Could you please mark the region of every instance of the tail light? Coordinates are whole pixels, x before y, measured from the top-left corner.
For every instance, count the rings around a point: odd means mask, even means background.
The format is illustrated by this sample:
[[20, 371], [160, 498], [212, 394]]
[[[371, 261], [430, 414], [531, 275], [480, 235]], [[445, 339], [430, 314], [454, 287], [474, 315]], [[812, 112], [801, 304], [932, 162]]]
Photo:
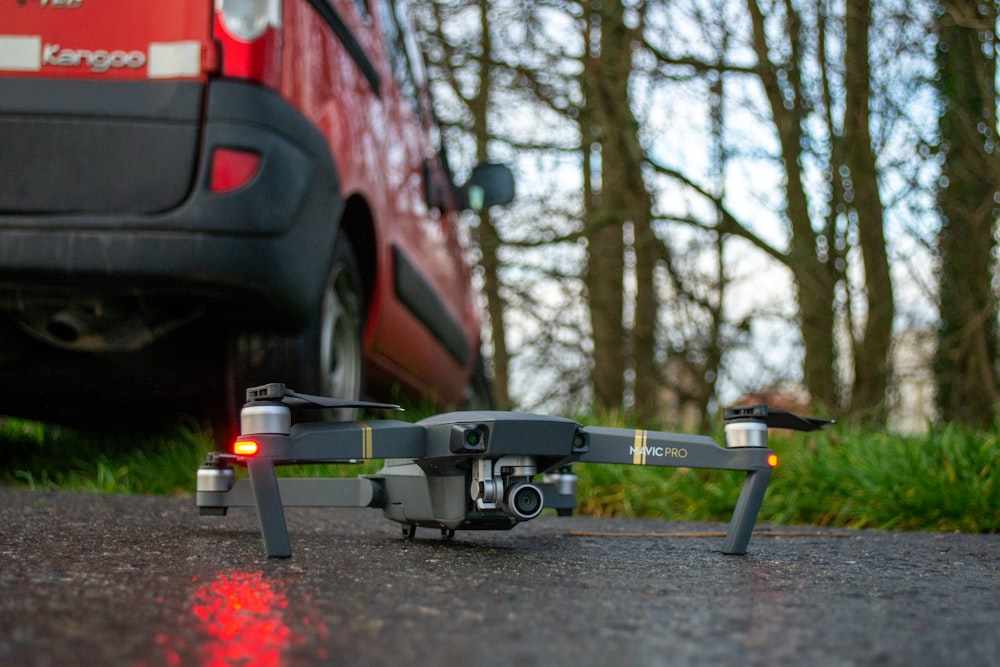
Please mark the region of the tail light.
[[281, 0], [215, 0], [215, 37], [221, 46], [222, 58], [221, 72], [225, 76], [248, 79], [272, 86], [276, 86], [280, 72], [280, 52]]

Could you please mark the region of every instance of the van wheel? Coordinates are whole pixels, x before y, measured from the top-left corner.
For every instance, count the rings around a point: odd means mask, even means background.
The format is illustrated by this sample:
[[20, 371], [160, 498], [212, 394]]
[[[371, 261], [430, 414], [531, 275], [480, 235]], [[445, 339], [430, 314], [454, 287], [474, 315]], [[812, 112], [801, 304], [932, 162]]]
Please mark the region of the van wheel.
[[[364, 311], [360, 273], [350, 241], [341, 232], [334, 247], [328, 276], [311, 320], [299, 334], [289, 336], [270, 332], [237, 331], [230, 335], [224, 378], [228, 400], [224, 409], [213, 411], [212, 422], [217, 438], [227, 445], [239, 432], [239, 412], [244, 401], [246, 388], [278, 381], [299, 392], [349, 399], [361, 399], [364, 388], [364, 357], [362, 339]], [[356, 418], [357, 409], [342, 410], [304, 411], [300, 418], [318, 418], [326, 420], [350, 420]]]
[[[343, 234], [339, 234], [335, 248], [330, 272], [322, 294], [318, 323], [317, 358], [315, 362], [318, 372], [318, 390], [321, 395], [345, 399], [360, 399], [363, 393], [364, 377], [364, 356], [362, 338], [364, 315], [360, 272], [350, 242]], [[354, 419], [358, 410], [334, 410], [327, 417], [335, 420]]]

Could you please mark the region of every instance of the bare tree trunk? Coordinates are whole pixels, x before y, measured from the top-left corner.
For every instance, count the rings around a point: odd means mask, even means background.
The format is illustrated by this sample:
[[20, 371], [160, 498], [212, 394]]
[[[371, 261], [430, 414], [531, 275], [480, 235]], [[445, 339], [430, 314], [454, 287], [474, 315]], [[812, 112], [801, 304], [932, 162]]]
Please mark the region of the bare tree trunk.
[[646, 211], [636, 210], [633, 219], [635, 232], [636, 276], [637, 288], [632, 336], [632, 367], [634, 371], [634, 414], [640, 422], [647, 423], [660, 416], [660, 394], [662, 387], [659, 365], [656, 360], [657, 338], [657, 323], [660, 305], [656, 290], [655, 277], [655, 268], [660, 256], [660, 243], [652, 229], [648, 197], [637, 197], [635, 203], [638, 208], [646, 203]]
[[888, 377], [890, 372], [890, 347], [892, 339], [894, 312], [894, 299], [885, 239], [883, 207], [880, 198], [877, 169], [870, 131], [870, 106], [871, 88], [869, 58], [869, 32], [871, 28], [871, 6], [867, 0], [848, 0], [846, 5], [845, 70], [845, 113], [843, 129], [844, 169], [839, 170], [849, 221], [856, 226], [864, 266], [867, 307], [861, 336], [854, 343], [854, 379], [850, 405], [852, 415], [876, 416], [880, 410], [884, 410]]
[[588, 181], [585, 220], [585, 233], [588, 244], [588, 261], [585, 279], [589, 302], [590, 320], [594, 347], [592, 377], [595, 410], [607, 410], [620, 407], [624, 399], [625, 335], [623, 320], [624, 298], [624, 246], [622, 211], [616, 204], [619, 174], [605, 153], [610, 134], [614, 131], [610, 124], [614, 108], [622, 102], [623, 98], [613, 99], [617, 79], [627, 79], [630, 69], [614, 71], [614, 65], [606, 55], [614, 50], [607, 35], [611, 32], [604, 16], [603, 4], [588, 10], [586, 23], [588, 50], [582, 74], [586, 103], [580, 118], [586, 167], [584, 177]]
[[[796, 282], [801, 331], [804, 347], [803, 375], [812, 400], [834, 408], [839, 404], [835, 369], [834, 300], [836, 278], [816, 253], [816, 234], [812, 228], [802, 171], [803, 117], [801, 82], [801, 61], [798, 50], [802, 26], [793, 8], [785, 1], [786, 34], [792, 49], [788, 67], [778, 77], [778, 69], [771, 64], [764, 14], [755, 0], [747, 0], [753, 27], [753, 45], [758, 57], [758, 74], [767, 96], [780, 143], [783, 165], [787, 174], [786, 187], [787, 216], [791, 229], [790, 245], [785, 260]], [[785, 105], [789, 94], [796, 103]]]
[[[478, 236], [481, 253], [480, 265], [484, 274], [484, 290], [492, 343], [493, 395], [499, 409], [509, 409], [511, 405], [509, 393], [509, 364], [510, 358], [506, 342], [505, 306], [501, 295], [499, 275], [500, 263], [498, 253], [502, 240], [488, 211], [480, 213]], [[478, 70], [481, 74], [477, 95], [469, 103], [475, 136], [477, 163], [488, 161], [487, 147], [491, 137], [488, 120], [491, 102], [490, 74], [493, 54], [491, 33], [488, 24], [489, 0], [479, 0], [480, 32], [481, 47], [478, 57]]]
[[[632, 71], [633, 33], [625, 24], [625, 9], [619, 0], [596, 4], [590, 14], [588, 38], [592, 40], [583, 73], [589, 117], [580, 118], [584, 138], [591, 128], [597, 132], [586, 140], [584, 150], [594, 157], [592, 147], [599, 147], [599, 167], [600, 187], [591, 189], [587, 202], [588, 271], [587, 278], [594, 348], [593, 380], [595, 407], [600, 410], [621, 407], [625, 398], [625, 370], [630, 369], [634, 373], [635, 411], [644, 419], [655, 413], [659, 385], [655, 365], [657, 303], [653, 282], [654, 266], [659, 257], [658, 242], [651, 228], [651, 202], [642, 174], [644, 155], [639, 142], [638, 123], [631, 109], [629, 83]], [[637, 287], [634, 322], [628, 329], [623, 320], [625, 301], [625, 225], [631, 223], [634, 235]]]
[[478, 234], [481, 253], [480, 265], [484, 274], [484, 290], [492, 344], [493, 392], [498, 409], [506, 410], [511, 408], [509, 389], [509, 374], [510, 356], [507, 346], [504, 302], [501, 293], [499, 276], [500, 264], [498, 250], [502, 244], [489, 212], [485, 211], [481, 213]]
[[997, 129], [994, 48], [997, 13], [995, 3], [969, 3], [953, 0], [942, 3], [943, 12], [938, 20], [938, 84], [944, 107], [939, 123], [944, 160], [944, 172], [938, 198], [943, 223], [938, 238], [939, 271], [940, 328], [935, 369], [940, 417], [983, 428], [996, 422], [998, 394], [996, 366], [998, 356], [996, 335], [998, 304], [992, 285], [996, 196], [1000, 182], [995, 145]]
[[[717, 396], [717, 383], [724, 353], [723, 333], [724, 317], [723, 310], [728, 281], [725, 263], [725, 234], [716, 234], [714, 240], [714, 250], [716, 254], [715, 283], [703, 306], [710, 320], [704, 348], [705, 361], [697, 378], [699, 394], [698, 399], [699, 429], [703, 432], [709, 432], [716, 416], [710, 413], [710, 406]], [[722, 227], [724, 214], [721, 207], [725, 191], [726, 167], [728, 159], [725, 134], [725, 80], [722, 71], [714, 71], [710, 88], [710, 133], [712, 144], [712, 159], [716, 184], [716, 227]], [[716, 60], [720, 63], [725, 61], [729, 48], [729, 36], [722, 17], [723, 0], [716, 7], [717, 17], [715, 21], [720, 27], [723, 38], [717, 46]]]

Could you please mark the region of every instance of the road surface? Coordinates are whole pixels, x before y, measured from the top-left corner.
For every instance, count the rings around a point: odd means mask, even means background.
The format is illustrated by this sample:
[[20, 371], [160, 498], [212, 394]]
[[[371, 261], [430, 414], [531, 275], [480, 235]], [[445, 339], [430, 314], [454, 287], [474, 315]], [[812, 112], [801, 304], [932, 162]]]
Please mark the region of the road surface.
[[427, 529], [410, 542], [375, 510], [292, 510], [288, 512], [293, 554], [290, 560], [265, 559], [252, 510], [233, 510], [224, 518], [199, 518], [192, 499], [46, 492], [0, 488], [0, 665], [314, 665], [616, 665], [838, 664], [845, 665], [1000, 665], [1000, 536], [781, 528], [752, 538], [747, 556], [721, 555], [723, 525], [545, 516], [506, 532], [459, 533], [450, 543]]

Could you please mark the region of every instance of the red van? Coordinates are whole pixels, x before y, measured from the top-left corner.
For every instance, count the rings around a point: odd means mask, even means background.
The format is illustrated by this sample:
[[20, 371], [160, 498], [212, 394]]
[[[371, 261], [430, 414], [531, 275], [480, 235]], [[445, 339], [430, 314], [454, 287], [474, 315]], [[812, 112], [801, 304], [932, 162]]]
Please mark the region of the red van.
[[234, 413], [246, 386], [278, 380], [307, 393], [386, 399], [393, 387], [446, 405], [489, 396], [480, 358], [480, 322], [457, 224], [459, 209], [508, 203], [514, 195], [511, 173], [502, 165], [481, 165], [462, 188], [452, 183], [429, 100], [422, 60], [401, 1], [367, 0], [3, 0], [0, 11], [0, 307], [7, 315], [0, 324], [0, 413], [56, 419], [137, 400], [166, 407], [191, 396]]

